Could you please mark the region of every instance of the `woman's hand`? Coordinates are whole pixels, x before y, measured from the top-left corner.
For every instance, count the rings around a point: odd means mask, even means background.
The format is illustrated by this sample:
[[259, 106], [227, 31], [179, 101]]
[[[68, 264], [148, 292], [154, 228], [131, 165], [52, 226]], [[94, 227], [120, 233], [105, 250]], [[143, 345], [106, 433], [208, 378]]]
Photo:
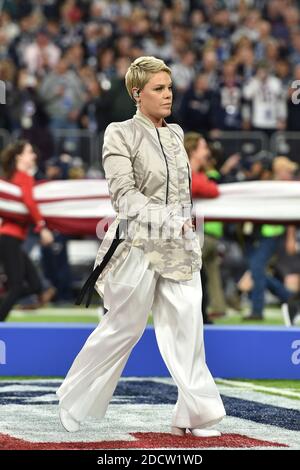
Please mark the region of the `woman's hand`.
[[296, 227], [294, 226], [288, 226], [286, 234], [286, 240], [285, 247], [286, 251], [289, 256], [294, 256], [297, 252], [296, 230]]
[[47, 246], [53, 243], [54, 242], [54, 238], [52, 232], [47, 228], [45, 227], [41, 229], [40, 233], [40, 237], [41, 245], [43, 246]]
[[241, 157], [239, 153], [235, 153], [227, 158], [227, 159], [222, 166], [220, 170], [220, 172], [222, 175], [226, 175], [236, 168], [240, 161]]
[[188, 251], [193, 251], [193, 250], [195, 246], [195, 236], [196, 238], [195, 232], [195, 228], [192, 222], [192, 220], [187, 220], [184, 224], [182, 228], [182, 234], [183, 234], [185, 250]]
[[183, 235], [191, 230], [195, 231], [194, 230], [194, 227], [192, 222], [193, 221], [189, 220], [185, 222], [182, 228], [182, 233]]
[[291, 239], [287, 239], [286, 244], [286, 251], [289, 256], [294, 256], [297, 252], [297, 244], [295, 239], [289, 238]]

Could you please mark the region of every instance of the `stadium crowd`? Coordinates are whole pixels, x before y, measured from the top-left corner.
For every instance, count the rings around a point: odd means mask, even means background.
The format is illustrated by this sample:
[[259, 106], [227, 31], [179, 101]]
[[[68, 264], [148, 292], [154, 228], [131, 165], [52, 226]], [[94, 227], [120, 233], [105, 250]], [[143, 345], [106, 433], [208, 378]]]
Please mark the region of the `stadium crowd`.
[[[153, 55], [161, 58], [172, 68], [174, 101], [173, 113], [169, 121], [179, 123], [186, 133], [200, 133], [202, 143], [207, 139], [209, 145], [202, 146], [202, 158], [194, 173], [205, 173], [214, 184], [246, 180], [275, 179], [292, 180], [299, 177], [297, 165], [287, 159], [277, 159], [277, 167], [272, 152], [253, 153], [246, 160], [236, 153], [224, 153], [217, 141], [223, 131], [239, 132], [243, 130], [262, 132], [269, 138], [276, 131], [300, 131], [300, 108], [292, 97], [297, 91], [291, 84], [300, 78], [300, 2], [296, 0], [112, 0], [29, 0], [0, 0], [0, 79], [6, 84], [6, 104], [0, 104], [0, 128], [30, 141], [37, 149], [39, 156], [39, 172], [49, 178], [74, 177], [83, 176], [84, 170], [78, 157], [85, 154], [76, 132], [85, 129], [95, 135], [101, 133], [110, 122], [130, 119], [136, 108], [124, 88], [124, 77], [129, 64], [140, 55]], [[252, 308], [249, 319], [263, 319], [262, 289], [266, 287], [276, 290], [265, 272], [273, 253], [280, 253], [281, 262], [273, 264], [274, 281], [284, 281], [287, 291], [281, 291], [285, 301], [300, 289], [300, 265], [297, 250], [297, 230], [292, 227], [242, 225], [206, 224], [206, 244], [204, 256], [209, 288], [211, 312], [220, 315], [226, 313], [226, 304], [240, 308], [235, 284], [241, 279], [240, 290], [252, 290]], [[67, 138], [60, 137], [60, 130], [70, 131]], [[258, 294], [253, 287], [257, 279], [261, 289]], [[199, 197], [197, 185], [194, 185], [194, 197]], [[299, 159], [299, 155], [291, 154], [293, 160]]]
[[173, 1], [149, 0], [139, 1], [71, 0], [19, 1], [3, 0], [0, 18], [0, 77], [7, 85], [7, 106], [1, 110], [1, 127], [11, 130], [26, 130], [34, 128], [37, 136], [44, 127], [51, 130], [56, 128], [103, 130], [109, 122], [128, 118], [132, 115], [133, 105], [123, 90], [122, 85], [125, 71], [132, 60], [141, 55], [158, 55], [171, 66], [174, 76], [174, 118], [187, 130], [199, 131], [257, 129], [269, 132], [280, 129], [300, 130], [299, 108], [290, 99], [292, 81], [300, 78], [300, 55], [299, 2], [290, 0], [202, 0]]

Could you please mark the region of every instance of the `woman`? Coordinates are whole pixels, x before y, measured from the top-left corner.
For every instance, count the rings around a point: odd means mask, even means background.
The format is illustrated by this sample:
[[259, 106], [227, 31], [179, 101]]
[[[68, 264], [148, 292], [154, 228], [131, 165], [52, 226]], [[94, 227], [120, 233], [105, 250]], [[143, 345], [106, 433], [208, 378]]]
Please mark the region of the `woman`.
[[[4, 218], [0, 227], [0, 261], [3, 265], [5, 273], [7, 277], [8, 291], [2, 300], [0, 306], [0, 321], [4, 321], [15, 303], [21, 298], [29, 295], [38, 294], [41, 305], [50, 300], [54, 293], [53, 287], [42, 292], [42, 285], [35, 267], [28, 256], [22, 249], [22, 244], [28, 234], [29, 223], [19, 223], [12, 219]], [[1, 161], [4, 175], [7, 180], [21, 189], [23, 202], [26, 206], [29, 212], [31, 218], [35, 225], [35, 232], [40, 234], [41, 244], [46, 245], [52, 243], [53, 239], [52, 233], [46, 227], [45, 222], [34, 199], [32, 193], [34, 181], [31, 175], [35, 164], [36, 155], [30, 143], [26, 141], [19, 141], [6, 147], [1, 154]]]
[[165, 123], [164, 118], [171, 114], [172, 98], [171, 70], [162, 61], [153, 57], [140, 57], [131, 64], [125, 78], [128, 93], [135, 100], [138, 109], [133, 119], [118, 123], [112, 123], [106, 128], [103, 150], [103, 164], [113, 206], [117, 213], [117, 217], [110, 227], [100, 247], [96, 261], [98, 265], [89, 281], [96, 277], [95, 287], [100, 295], [104, 297], [104, 305], [108, 310], [100, 324], [91, 335], [78, 355], [57, 393], [60, 399], [60, 416], [63, 426], [69, 431], [76, 431], [87, 416], [103, 417], [129, 355], [145, 329], [149, 312], [152, 311], [156, 335], [161, 354], [179, 390], [172, 422], [172, 434], [183, 435], [188, 431], [197, 436], [220, 436], [219, 432], [207, 427], [221, 420], [225, 411], [217, 389], [205, 362], [203, 342], [203, 327], [201, 311], [201, 285], [200, 278], [201, 252], [198, 238], [194, 237], [191, 218], [190, 170], [183, 144], [183, 132], [178, 125]]

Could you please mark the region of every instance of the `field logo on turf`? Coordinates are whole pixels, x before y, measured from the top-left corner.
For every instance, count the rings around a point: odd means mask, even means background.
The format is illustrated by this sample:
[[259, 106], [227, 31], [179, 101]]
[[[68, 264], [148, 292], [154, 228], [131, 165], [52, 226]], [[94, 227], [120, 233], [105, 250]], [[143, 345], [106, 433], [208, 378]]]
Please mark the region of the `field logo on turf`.
[[291, 346], [295, 351], [292, 354], [291, 359], [293, 364], [295, 365], [299, 365], [300, 363], [300, 340], [294, 340]]
[[4, 341], [0, 340], [0, 364], [6, 364], [6, 345]]

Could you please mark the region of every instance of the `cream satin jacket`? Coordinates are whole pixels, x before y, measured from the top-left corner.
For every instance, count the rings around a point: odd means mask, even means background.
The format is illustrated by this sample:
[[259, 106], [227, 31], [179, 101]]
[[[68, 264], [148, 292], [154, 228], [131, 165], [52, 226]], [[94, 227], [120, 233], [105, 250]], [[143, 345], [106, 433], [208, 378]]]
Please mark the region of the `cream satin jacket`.
[[168, 124], [164, 122], [164, 127], [156, 128], [152, 122], [138, 110], [132, 120], [110, 124], [105, 131], [102, 157], [105, 174], [107, 180], [112, 203], [117, 215], [115, 220], [110, 226], [100, 246], [95, 262], [99, 265], [116, 234], [116, 230], [122, 219], [127, 230], [123, 231], [123, 239], [95, 284], [96, 291], [102, 296], [106, 277], [108, 273], [118, 269], [128, 254], [131, 246], [136, 246], [143, 250], [149, 261], [149, 267], [164, 277], [176, 281], [191, 280], [193, 271], [201, 269], [201, 250], [198, 236], [194, 239], [187, 249], [186, 241], [182, 237], [182, 226], [191, 216], [191, 173], [188, 158], [183, 143], [183, 130], [176, 124]]

